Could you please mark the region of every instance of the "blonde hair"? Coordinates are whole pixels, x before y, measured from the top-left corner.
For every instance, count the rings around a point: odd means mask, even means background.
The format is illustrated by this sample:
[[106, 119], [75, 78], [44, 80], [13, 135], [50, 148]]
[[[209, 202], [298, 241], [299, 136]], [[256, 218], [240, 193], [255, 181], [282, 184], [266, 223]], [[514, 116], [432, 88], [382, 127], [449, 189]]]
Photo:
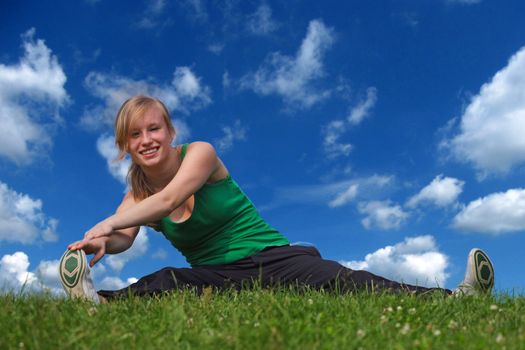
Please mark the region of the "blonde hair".
[[[152, 107], [157, 107], [160, 111], [171, 135], [175, 136], [176, 132], [171, 120], [168, 109], [160, 100], [146, 96], [134, 96], [125, 101], [120, 108], [115, 119], [115, 143], [119, 150], [117, 160], [123, 160], [128, 152], [128, 139], [130, 126], [138, 119], [142, 117], [146, 111]], [[127, 180], [133, 196], [135, 200], [142, 200], [154, 194], [154, 192], [149, 183], [145, 174], [140, 166], [132, 162], [127, 175]]]

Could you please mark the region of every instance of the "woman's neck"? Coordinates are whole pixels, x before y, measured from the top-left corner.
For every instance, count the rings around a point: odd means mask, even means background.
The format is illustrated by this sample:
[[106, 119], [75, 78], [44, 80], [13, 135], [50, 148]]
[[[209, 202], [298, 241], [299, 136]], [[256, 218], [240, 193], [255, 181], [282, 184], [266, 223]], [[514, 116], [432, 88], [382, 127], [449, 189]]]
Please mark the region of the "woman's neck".
[[180, 150], [177, 148], [172, 148], [168, 158], [165, 162], [160, 163], [154, 167], [143, 167], [142, 169], [151, 187], [157, 192], [161, 191], [174, 177], [178, 171], [182, 160], [181, 159]]

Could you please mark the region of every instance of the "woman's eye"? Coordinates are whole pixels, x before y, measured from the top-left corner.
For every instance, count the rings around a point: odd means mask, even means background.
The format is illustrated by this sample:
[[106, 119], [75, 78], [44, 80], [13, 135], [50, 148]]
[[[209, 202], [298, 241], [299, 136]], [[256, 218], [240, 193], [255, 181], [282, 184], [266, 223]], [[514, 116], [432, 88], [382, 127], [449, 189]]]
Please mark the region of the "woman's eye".
[[133, 138], [137, 138], [140, 134], [137, 132], [135, 132], [131, 134], [132, 139]]

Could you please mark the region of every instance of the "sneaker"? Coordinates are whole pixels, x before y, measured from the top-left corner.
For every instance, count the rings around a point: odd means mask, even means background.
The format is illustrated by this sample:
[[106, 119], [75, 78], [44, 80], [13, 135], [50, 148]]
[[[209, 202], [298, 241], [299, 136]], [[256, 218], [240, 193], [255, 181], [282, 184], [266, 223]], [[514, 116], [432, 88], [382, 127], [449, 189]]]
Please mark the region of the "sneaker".
[[470, 251], [468, 258], [465, 276], [463, 281], [454, 292], [455, 295], [478, 295], [484, 293], [489, 293], [492, 291], [494, 284], [494, 268], [487, 254], [480, 249], [475, 248]]
[[63, 287], [69, 297], [85, 299], [96, 303], [100, 303], [100, 299], [94, 287], [90, 274], [90, 269], [87, 262], [86, 256], [83, 250], [77, 250], [73, 251], [67, 250], [63, 255], [60, 261], [59, 270], [60, 279]]

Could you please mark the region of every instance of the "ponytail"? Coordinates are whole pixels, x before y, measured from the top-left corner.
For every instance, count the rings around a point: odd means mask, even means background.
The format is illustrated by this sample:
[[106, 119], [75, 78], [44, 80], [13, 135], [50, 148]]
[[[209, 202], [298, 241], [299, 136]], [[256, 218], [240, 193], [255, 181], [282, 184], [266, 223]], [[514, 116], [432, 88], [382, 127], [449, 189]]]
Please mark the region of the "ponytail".
[[141, 167], [136, 164], [137, 163], [132, 162], [127, 175], [127, 181], [131, 189], [132, 194], [135, 200], [140, 201], [145, 199], [155, 193], [154, 192], [147, 180], [146, 176]]

